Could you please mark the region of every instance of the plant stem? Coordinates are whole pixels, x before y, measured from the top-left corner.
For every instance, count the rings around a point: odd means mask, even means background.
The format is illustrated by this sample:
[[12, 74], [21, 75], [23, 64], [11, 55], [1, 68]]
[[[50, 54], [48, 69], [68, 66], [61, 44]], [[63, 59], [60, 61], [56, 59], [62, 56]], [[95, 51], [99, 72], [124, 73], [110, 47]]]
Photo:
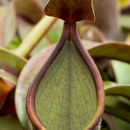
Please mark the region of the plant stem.
[[21, 44], [17, 49], [13, 50], [14, 53], [21, 56], [26, 57], [29, 55], [32, 50], [39, 42], [46, 34], [52, 26], [56, 21], [57, 19], [52, 17], [44, 16], [40, 21], [29, 34], [23, 41]]

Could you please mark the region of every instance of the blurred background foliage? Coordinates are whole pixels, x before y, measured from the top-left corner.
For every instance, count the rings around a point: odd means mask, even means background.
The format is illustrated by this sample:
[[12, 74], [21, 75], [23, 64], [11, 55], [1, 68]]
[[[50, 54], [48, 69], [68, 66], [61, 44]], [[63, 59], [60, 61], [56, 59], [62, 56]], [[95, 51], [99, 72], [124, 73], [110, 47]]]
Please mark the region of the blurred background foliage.
[[130, 1], [128, 0], [120, 0], [120, 2], [119, 3], [121, 8], [127, 6], [129, 6], [130, 5]]

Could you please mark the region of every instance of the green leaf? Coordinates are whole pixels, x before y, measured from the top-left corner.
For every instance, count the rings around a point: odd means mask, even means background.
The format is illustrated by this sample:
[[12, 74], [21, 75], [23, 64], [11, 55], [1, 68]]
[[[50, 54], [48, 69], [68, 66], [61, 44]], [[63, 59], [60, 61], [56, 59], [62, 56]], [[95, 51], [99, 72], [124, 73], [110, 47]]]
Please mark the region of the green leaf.
[[[105, 92], [106, 96], [105, 111], [107, 113], [111, 115], [115, 116], [128, 122], [130, 122], [130, 111], [129, 113], [130, 105], [129, 100], [125, 99], [127, 98], [130, 99], [130, 85], [121, 85], [116, 83], [110, 82], [104, 82]], [[110, 96], [111, 95], [113, 96]], [[122, 97], [119, 97], [120, 96]]]
[[2, 106], [6, 98], [11, 90], [13, 89], [17, 82], [17, 78], [19, 74], [23, 68], [26, 63], [26, 60], [24, 58], [17, 56], [14, 54], [10, 52], [5, 49], [0, 48], [0, 107]]
[[17, 77], [16, 76], [11, 74], [12, 73], [7, 72], [2, 69], [0, 69], [0, 76], [1, 78], [6, 80], [9, 81], [15, 85], [16, 85], [17, 81]]
[[76, 1], [70, 0], [50, 0], [46, 6], [45, 9], [45, 14], [51, 16], [60, 18], [70, 23], [73, 23], [77, 21], [83, 20], [92, 21], [92, 22], [94, 21], [94, 17], [92, 4], [92, 0], [74, 0]]
[[[129, 130], [130, 128], [130, 124], [127, 122], [123, 120], [121, 120], [121, 119], [114, 116], [111, 116], [112, 122], [116, 124], [117, 125], [119, 129], [117, 130]], [[116, 129], [111, 129], [114, 130]]]
[[117, 117], [128, 122], [130, 122], [130, 110], [129, 112], [130, 108], [130, 104], [126, 103], [130, 101], [122, 97], [114, 96], [106, 96], [105, 108], [105, 112], [109, 114]]
[[48, 43], [48, 39], [47, 41], [46, 37], [44, 37], [33, 50], [30, 55], [32, 57], [45, 48], [49, 47], [50, 43]]
[[10, 50], [18, 48], [18, 47], [20, 44], [21, 43], [18, 37], [15, 37], [10, 43], [8, 46], [8, 50], [9, 48]]
[[57, 22], [51, 27], [49, 31], [46, 35], [44, 38], [43, 36], [43, 38], [33, 50], [31, 53], [30, 57], [31, 55], [31, 57], [35, 55], [43, 49], [44, 49], [57, 42], [60, 36], [62, 31], [62, 28], [63, 24], [62, 26], [63, 22], [61, 20], [57, 20]]
[[130, 19], [130, 16], [128, 15], [121, 15], [120, 18], [120, 24], [124, 30], [125, 29], [130, 30], [130, 21], [129, 23]]
[[9, 116], [4, 116], [0, 117], [0, 129], [3, 130], [22, 130], [22, 128], [19, 122], [16, 117], [12, 115], [7, 115]]
[[[0, 78], [6, 81], [9, 81], [11, 84], [16, 85], [17, 81], [17, 78], [19, 74], [23, 68], [26, 63], [26, 60], [24, 58], [17, 56], [14, 54], [5, 49], [0, 48]], [[8, 84], [7, 85], [8, 87]], [[1, 92], [2, 94], [2, 91]]]
[[115, 73], [117, 81], [119, 84], [130, 84], [130, 77], [129, 79], [130, 75], [130, 65], [128, 63], [117, 61], [113, 61], [112, 63]]
[[[90, 55], [94, 58], [103, 58], [116, 59], [121, 61], [130, 62], [130, 56], [129, 58], [130, 52], [130, 45], [128, 45], [124, 43], [104, 43], [106, 44], [96, 45], [94, 47], [90, 47], [89, 50]], [[114, 61], [112, 62], [118, 83], [123, 84], [129, 84], [130, 82], [129, 78], [130, 72], [130, 66], [129, 64], [117, 61]], [[86, 48], [87, 50], [87, 46], [86, 44]]]
[[[89, 49], [89, 52], [92, 57], [97, 58], [108, 58], [115, 59], [127, 62], [130, 62], [130, 45], [125, 44], [121, 43], [105, 43], [100, 45], [99, 45]], [[87, 50], [87, 45], [86, 48]]]
[[130, 99], [130, 85], [123, 85], [110, 82], [104, 82], [105, 92], [106, 95], [114, 95], [128, 97], [126, 98]]
[[26, 60], [23, 58], [19, 56], [17, 56], [14, 54], [5, 49], [0, 48], [0, 69], [2, 69], [6, 71], [11, 73], [12, 74], [16, 75], [17, 76], [21, 71], [26, 63]]
[[62, 31], [63, 23], [61, 20], [57, 20], [57, 21], [54, 25], [49, 31], [46, 36], [51, 43], [53, 44], [57, 42], [60, 37]]
[[118, 130], [118, 128], [116, 124], [116, 122], [115, 124], [111, 118], [111, 116], [105, 113], [103, 115], [103, 120], [105, 124], [105, 127], [103, 124], [103, 128], [100, 129], [103, 130]]

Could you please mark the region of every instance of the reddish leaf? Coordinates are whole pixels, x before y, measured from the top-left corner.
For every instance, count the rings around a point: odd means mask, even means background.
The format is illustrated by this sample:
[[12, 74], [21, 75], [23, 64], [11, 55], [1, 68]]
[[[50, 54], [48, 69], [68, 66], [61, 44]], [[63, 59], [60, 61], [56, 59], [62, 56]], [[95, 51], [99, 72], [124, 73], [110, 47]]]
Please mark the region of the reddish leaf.
[[50, 0], [46, 7], [45, 8], [45, 12], [47, 15], [57, 17], [66, 21], [67, 22], [71, 23], [82, 20], [85, 20], [93, 22], [94, 20], [94, 16], [92, 4], [92, 0]]
[[0, 116], [3, 116], [11, 114], [16, 114], [15, 106], [14, 101], [14, 91], [15, 90], [11, 91], [8, 95], [2, 108], [0, 111]]
[[39, 21], [43, 15], [42, 7], [41, 7], [37, 1], [38, 0], [25, 0], [27, 1], [19, 0], [13, 0], [13, 1], [17, 14], [28, 21], [29, 22], [33, 23], [37, 23]]
[[5, 80], [0, 79], [0, 109], [2, 107], [9, 93], [12, 89], [14, 87], [10, 87], [10, 86], [6, 84], [7, 83], [3, 81]]

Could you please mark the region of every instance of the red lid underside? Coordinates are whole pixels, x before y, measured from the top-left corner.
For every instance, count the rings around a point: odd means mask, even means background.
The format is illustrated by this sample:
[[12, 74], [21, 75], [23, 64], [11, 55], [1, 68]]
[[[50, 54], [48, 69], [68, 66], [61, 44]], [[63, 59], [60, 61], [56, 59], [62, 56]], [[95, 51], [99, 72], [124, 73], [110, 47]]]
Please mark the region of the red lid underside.
[[85, 20], [89, 22], [94, 22], [94, 16], [92, 2], [91, 0], [50, 0], [46, 6], [44, 10], [46, 15], [52, 16], [55, 17], [62, 19], [67, 22], [69, 23], [73, 23], [78, 21]]

